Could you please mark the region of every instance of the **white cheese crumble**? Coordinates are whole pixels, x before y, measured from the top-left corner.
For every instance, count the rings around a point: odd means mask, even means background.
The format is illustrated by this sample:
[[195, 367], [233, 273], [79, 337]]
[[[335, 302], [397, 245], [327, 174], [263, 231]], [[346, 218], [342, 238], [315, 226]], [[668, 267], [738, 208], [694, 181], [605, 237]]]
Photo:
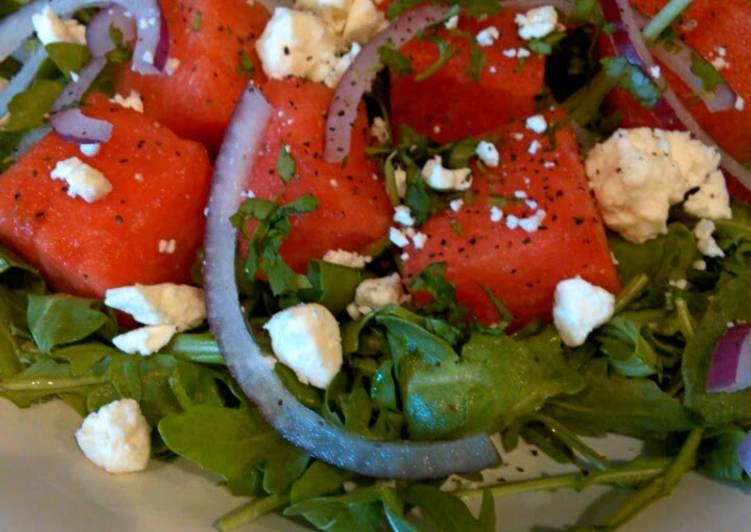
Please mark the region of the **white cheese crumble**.
[[393, 221], [403, 226], [410, 227], [415, 226], [415, 220], [409, 207], [404, 205], [397, 205], [394, 210]]
[[537, 114], [529, 117], [526, 119], [525, 126], [528, 129], [536, 133], [540, 134], [544, 133], [547, 129], [548, 125], [545, 117], [541, 114]]
[[400, 198], [404, 198], [406, 194], [407, 186], [407, 175], [406, 170], [400, 168], [396, 168], [394, 172], [394, 176], [395, 186], [397, 194]]
[[177, 243], [175, 239], [161, 239], [158, 244], [158, 252], [161, 254], [174, 254], [177, 247]]
[[85, 202], [92, 203], [98, 201], [110, 193], [112, 189], [112, 186], [108, 179], [98, 170], [88, 165], [76, 157], [72, 157], [58, 162], [49, 176], [54, 180], [61, 180], [66, 182], [68, 186], [67, 191], [67, 195], [71, 197], [81, 197]]
[[421, 232], [416, 232], [412, 237], [412, 242], [415, 248], [419, 250], [424, 248], [425, 244], [427, 243], [428, 237], [427, 235]]
[[528, 148], [528, 153], [531, 155], [536, 155], [542, 146], [542, 145], [539, 140], [535, 139], [530, 143], [530, 144]]
[[73, 19], [62, 21], [49, 6], [45, 6], [40, 13], [32, 15], [32, 23], [38, 39], [45, 46], [49, 44], [61, 42], [84, 45], [86, 44], [86, 27]]
[[497, 223], [503, 220], [504, 213], [499, 207], [495, 206], [491, 206], [490, 209], [490, 219], [492, 223]]
[[340, 330], [336, 318], [324, 306], [314, 303], [294, 306], [274, 314], [264, 326], [271, 338], [272, 350], [279, 361], [293, 370], [301, 382], [325, 390], [341, 368], [343, 360]]
[[349, 51], [338, 58], [334, 66], [325, 77], [324, 82], [329, 88], [334, 88], [338, 85], [339, 81], [345, 72], [351, 65], [362, 49], [361, 45], [356, 42], [353, 42]]
[[131, 109], [140, 113], [144, 113], [144, 105], [140, 93], [135, 90], [131, 90], [130, 94], [126, 97], [116, 93], [109, 101], [127, 109]]
[[181, 64], [181, 61], [178, 59], [173, 57], [169, 57], [165, 65], [164, 72], [169, 76], [173, 76]]
[[464, 205], [464, 200], [460, 198], [449, 201], [449, 206], [452, 211], [456, 213], [460, 212], [462, 208]]
[[500, 37], [500, 33], [496, 26], [490, 26], [477, 33], [476, 38], [477, 43], [482, 47], [488, 47], [492, 46], [495, 41]]
[[359, 254], [359, 253], [339, 249], [337, 250], [328, 250], [323, 257], [323, 261], [326, 262], [355, 269], [363, 269], [366, 265], [372, 261], [372, 257]]
[[109, 289], [105, 293], [105, 305], [129, 314], [138, 322], [145, 325], [172, 325], [180, 331], [192, 329], [203, 323], [206, 317], [206, 312], [203, 290], [192, 286], [165, 283], [153, 285], [135, 285]]
[[[645, 128], [619, 129], [606, 141], [595, 146], [588, 155], [586, 161], [586, 172], [607, 226], [631, 242], [641, 243], [667, 232], [667, 221], [670, 207], [681, 202], [688, 213], [700, 218], [717, 219], [732, 217], [728, 192], [720, 168], [720, 154], [715, 148], [705, 145], [684, 132]], [[690, 190], [692, 194], [684, 201]]]
[[558, 23], [558, 16], [557, 12], [553, 6], [544, 6], [537, 8], [531, 9], [524, 14], [516, 14], [515, 21], [518, 27], [518, 34], [522, 39], [527, 40], [543, 38], [555, 30]]
[[609, 321], [614, 311], [615, 297], [603, 288], [594, 285], [579, 277], [560, 281], [556, 288], [554, 297], [555, 301], [553, 312], [554, 323], [564, 343], [569, 346], [574, 347], [582, 345], [593, 330]]
[[745, 108], [745, 102], [744, 98], [738, 95], [737, 94], [734, 104], [734, 109], [738, 111], [743, 111]]
[[100, 151], [101, 147], [101, 143], [85, 143], [79, 145], [80, 152], [84, 155], [88, 157], [95, 157]]
[[715, 229], [715, 225], [713, 221], [707, 219], [703, 219], [698, 222], [694, 228], [694, 234], [699, 251], [704, 255], [708, 257], [725, 257], [723, 250], [719, 246], [713, 236]]
[[649, 70], [651, 77], [656, 80], [660, 79], [661, 75], [661, 69], [659, 65], [653, 65]]
[[384, 306], [392, 304], [398, 304], [404, 300], [404, 294], [400, 277], [398, 272], [386, 277], [364, 280], [357, 287], [354, 300], [347, 308], [348, 313], [355, 319], [360, 316], [368, 314]]
[[114, 337], [112, 342], [119, 350], [129, 354], [139, 354], [143, 356], [147, 356], [157, 352], [169, 343], [173, 336], [178, 331], [173, 325], [155, 325], [137, 328]]
[[699, 271], [706, 271], [707, 269], [707, 264], [705, 260], [697, 260], [693, 262], [692, 267], [695, 269]]
[[392, 226], [389, 230], [389, 239], [392, 244], [403, 249], [409, 245], [409, 241], [407, 237], [403, 231]]
[[688, 281], [685, 279], [680, 279], [676, 280], [669, 280], [669, 285], [680, 290], [685, 290], [688, 286]]
[[493, 143], [486, 141], [480, 141], [477, 145], [475, 153], [482, 163], [489, 167], [497, 167], [500, 163], [500, 155], [496, 147]]
[[370, 131], [371, 136], [377, 140], [379, 144], [383, 144], [387, 143], [390, 139], [390, 134], [388, 126], [385, 120], [380, 117], [376, 117], [373, 122], [371, 126]]
[[432, 188], [436, 190], [447, 191], [454, 190], [463, 191], [469, 189], [472, 183], [471, 168], [450, 169], [443, 167], [441, 156], [437, 155], [432, 159], [428, 160], [422, 169], [421, 174], [425, 182]]
[[141, 412], [138, 402], [132, 399], [120, 399], [101, 407], [98, 411], [90, 413], [84, 420], [75, 434], [76, 441], [84, 455], [97, 466], [112, 474], [130, 473], [145, 470], [148, 464], [151, 450], [150, 427]]
[[458, 15], [452, 15], [444, 24], [445, 28], [450, 30], [455, 29], [458, 27], [458, 23], [459, 19]]

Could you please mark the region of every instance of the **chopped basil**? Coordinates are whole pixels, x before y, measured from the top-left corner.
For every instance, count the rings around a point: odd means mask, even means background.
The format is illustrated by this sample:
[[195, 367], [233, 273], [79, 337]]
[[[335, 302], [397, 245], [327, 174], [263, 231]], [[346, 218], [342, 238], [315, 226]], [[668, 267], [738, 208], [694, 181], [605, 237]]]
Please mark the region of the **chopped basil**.
[[253, 61], [247, 52], [248, 51], [242, 50], [239, 54], [238, 73], [249, 76], [253, 76], [255, 72], [255, 65]]
[[411, 74], [412, 70], [411, 60], [396, 49], [392, 41], [389, 41], [378, 49], [379, 57], [382, 65], [389, 68], [399, 76], [405, 76]]
[[449, 42], [436, 35], [428, 36], [429, 41], [434, 43], [437, 47], [439, 56], [433, 63], [414, 76], [415, 81], [420, 82], [432, 76], [442, 68], [456, 52]]
[[474, 82], [479, 82], [482, 72], [482, 70], [487, 60], [487, 57], [475, 39], [472, 39], [470, 45], [470, 64], [467, 70], [467, 74], [470, 80]]
[[199, 10], [194, 13], [194, 14], [191, 26], [191, 30], [194, 32], [199, 32], [201, 28], [203, 12]]
[[717, 87], [726, 83], [724, 79], [713, 65], [703, 59], [697, 53], [692, 53], [691, 56], [692, 59], [691, 70], [701, 81], [703, 90], [708, 93], [714, 92]]
[[275, 165], [277, 174], [286, 185], [294, 178], [296, 171], [296, 163], [289, 151], [287, 146], [282, 146], [279, 150]]
[[79, 44], [63, 42], [57, 42], [46, 45], [45, 48], [49, 57], [65, 76], [71, 77], [71, 73], [78, 73], [88, 62], [90, 58], [90, 53], [87, 47]]

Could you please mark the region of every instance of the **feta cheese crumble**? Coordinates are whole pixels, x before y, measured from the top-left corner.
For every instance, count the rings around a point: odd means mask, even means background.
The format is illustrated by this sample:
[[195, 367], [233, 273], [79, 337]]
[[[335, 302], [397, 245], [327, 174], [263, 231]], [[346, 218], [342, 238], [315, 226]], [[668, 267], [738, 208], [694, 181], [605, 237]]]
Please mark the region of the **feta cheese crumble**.
[[194, 328], [203, 323], [206, 317], [206, 312], [203, 290], [192, 286], [165, 283], [153, 285], [143, 285], [139, 284], [106, 290], [105, 296], [105, 305], [129, 314], [138, 322], [145, 325], [171, 325], [182, 331]]
[[54, 180], [61, 180], [66, 182], [68, 186], [67, 191], [67, 195], [71, 197], [79, 197], [88, 203], [92, 203], [97, 201], [109, 194], [112, 190], [112, 186], [108, 179], [98, 170], [88, 165], [76, 157], [71, 157], [57, 163], [49, 176]]
[[528, 129], [536, 133], [540, 134], [544, 133], [547, 129], [548, 125], [545, 117], [541, 114], [537, 114], [529, 117], [526, 119], [525, 126]]
[[538, 39], [542, 38], [554, 31], [558, 23], [558, 16], [557, 12], [553, 6], [544, 6], [531, 9], [524, 14], [516, 14], [515, 21], [518, 27], [518, 33], [521, 38], [525, 40]]
[[447, 191], [454, 190], [463, 191], [469, 189], [472, 183], [471, 168], [450, 169], [443, 167], [441, 156], [437, 155], [432, 159], [428, 160], [422, 169], [421, 174], [425, 182], [432, 188], [436, 190]]
[[499, 207], [495, 206], [491, 206], [490, 211], [490, 219], [492, 223], [497, 223], [503, 220], [504, 213]]
[[393, 220], [403, 226], [410, 227], [414, 226], [415, 220], [409, 207], [404, 205], [400, 205], [395, 207], [394, 211]]
[[169, 76], [174, 75], [177, 70], [180, 66], [181, 62], [179, 59], [173, 57], [169, 57], [165, 65], [164, 72]]
[[150, 427], [141, 412], [138, 402], [132, 399], [121, 399], [110, 403], [91, 413], [85, 418], [75, 435], [78, 446], [86, 457], [97, 466], [112, 474], [130, 473], [145, 470], [149, 460], [151, 450]]
[[595, 146], [588, 155], [585, 163], [587, 176], [601, 209], [606, 225], [631, 242], [642, 243], [667, 232], [668, 213], [671, 206], [683, 202], [685, 211], [699, 218], [719, 219], [732, 217], [728, 193], [720, 167], [720, 154], [715, 148], [705, 145], [684, 132], [645, 128], [619, 129], [606, 141]]
[[99, 153], [101, 148], [101, 144], [97, 143], [86, 143], [82, 144], [81, 143], [79, 148], [82, 154], [88, 157], [95, 157]]
[[464, 200], [460, 198], [449, 201], [449, 206], [452, 211], [456, 213], [460, 212], [462, 208], [464, 205]]
[[144, 113], [144, 105], [140, 93], [135, 90], [131, 90], [130, 94], [126, 97], [116, 93], [109, 101], [116, 104], [124, 108], [133, 110], [140, 113]]
[[390, 139], [390, 135], [387, 123], [384, 119], [380, 117], [376, 117], [373, 122], [371, 126], [370, 131], [371, 136], [377, 140], [379, 144], [383, 144], [387, 143]]
[[323, 261], [326, 262], [355, 269], [363, 269], [366, 265], [372, 261], [372, 257], [359, 254], [359, 253], [339, 249], [337, 250], [328, 250], [323, 257]]
[[405, 170], [401, 168], [396, 168], [394, 172], [394, 176], [395, 186], [397, 193], [400, 198], [404, 198], [406, 194], [407, 186], [407, 174]]
[[409, 245], [409, 241], [407, 237], [403, 231], [392, 226], [389, 230], [389, 239], [392, 244], [403, 249]]
[[392, 304], [398, 304], [403, 301], [404, 295], [401, 280], [398, 272], [386, 277], [364, 280], [357, 287], [353, 303], [348, 306], [347, 310], [350, 315], [354, 319], [362, 315], [366, 315], [382, 307]]
[[615, 298], [612, 294], [600, 287], [594, 285], [579, 277], [559, 281], [554, 294], [555, 301], [553, 310], [554, 324], [566, 346], [574, 347], [582, 345], [593, 330], [609, 321], [614, 312]]
[[138, 328], [114, 337], [112, 342], [119, 350], [129, 354], [139, 354], [143, 356], [147, 356], [157, 352], [167, 345], [178, 330], [172, 325], [153, 325]]
[[480, 141], [477, 145], [475, 153], [482, 163], [489, 167], [497, 167], [500, 163], [500, 155], [497, 149], [493, 143], [486, 141]]
[[482, 47], [488, 47], [492, 46], [495, 41], [500, 37], [500, 33], [496, 26], [490, 26], [477, 33], [476, 38], [477, 43]]
[[694, 228], [694, 235], [696, 239], [697, 247], [702, 254], [708, 257], [718, 257], [720, 258], [725, 256], [723, 251], [719, 246], [713, 236], [715, 229], [715, 223], [707, 219], [703, 219], [698, 222]]
[[295, 372], [299, 381], [325, 390], [341, 368], [343, 360], [341, 339], [339, 325], [330, 311], [321, 305], [313, 303], [294, 306], [274, 314], [264, 327], [271, 337], [272, 349], [277, 359]]
[[39, 13], [32, 15], [32, 25], [40, 42], [45, 46], [49, 44], [61, 42], [66, 43], [86, 45], [86, 27], [73, 19], [63, 21], [57, 15], [49, 6], [45, 6]]

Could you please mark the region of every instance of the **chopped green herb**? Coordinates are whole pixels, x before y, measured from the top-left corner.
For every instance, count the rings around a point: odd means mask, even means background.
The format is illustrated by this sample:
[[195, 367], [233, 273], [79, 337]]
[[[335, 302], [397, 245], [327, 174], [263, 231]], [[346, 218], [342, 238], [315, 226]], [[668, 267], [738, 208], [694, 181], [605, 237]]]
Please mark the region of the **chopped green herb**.
[[202, 11], [198, 10], [199, 11], [196, 11], [193, 17], [191, 28], [192, 32], [199, 32], [201, 27], [203, 14]]
[[89, 50], [86, 46], [73, 43], [61, 42], [57, 42], [46, 45], [45, 48], [49, 57], [65, 76], [70, 77], [71, 73], [78, 73], [88, 62], [90, 58], [90, 54]]
[[717, 87], [726, 83], [724, 79], [713, 65], [703, 59], [697, 53], [692, 53], [691, 58], [692, 62], [691, 67], [691, 71], [701, 80], [703, 90], [708, 93], [714, 92]]
[[483, 68], [487, 60], [487, 57], [475, 39], [472, 39], [470, 46], [470, 64], [467, 70], [467, 74], [470, 80], [474, 82], [479, 82]]
[[239, 55], [238, 73], [249, 76], [253, 75], [255, 71], [255, 65], [253, 61], [249, 55], [245, 50], [242, 50]]
[[449, 42], [436, 35], [428, 37], [428, 40], [434, 43], [438, 50], [439, 56], [433, 63], [414, 76], [415, 81], [420, 82], [432, 76], [442, 68], [456, 52]]
[[33, 82], [29, 89], [13, 97], [8, 106], [10, 117], [4, 128], [5, 130], [10, 132], [27, 130], [38, 126], [44, 123], [46, 115], [63, 89], [63, 85], [59, 82], [45, 79], [38, 79]]
[[378, 49], [379, 57], [382, 65], [390, 69], [399, 76], [405, 76], [410, 74], [412, 70], [411, 60], [396, 49], [392, 41], [389, 41]]
[[276, 172], [284, 183], [287, 184], [294, 178], [296, 171], [296, 163], [287, 146], [280, 147], [276, 161]]

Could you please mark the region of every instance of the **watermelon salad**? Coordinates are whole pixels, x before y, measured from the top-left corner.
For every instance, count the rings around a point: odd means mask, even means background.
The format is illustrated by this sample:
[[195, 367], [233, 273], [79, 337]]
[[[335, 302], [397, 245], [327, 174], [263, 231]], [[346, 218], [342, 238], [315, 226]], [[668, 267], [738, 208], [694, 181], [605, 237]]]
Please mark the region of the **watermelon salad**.
[[[584, 530], [615, 530], [667, 495], [690, 470], [739, 487], [751, 483], [751, 157], [751, 4], [744, 0], [296, 0], [293, 4], [234, 0], [5, 0], [0, 9], [0, 396], [21, 408], [59, 398], [83, 417], [74, 437], [82, 454], [70, 458], [113, 475], [143, 472], [152, 462], [178, 456], [198, 464], [246, 502], [215, 521], [217, 530], [231, 530], [273, 511], [322, 530], [498, 530], [509, 526], [495, 511], [494, 498], [541, 491], [608, 486], [623, 493], [619, 501], [565, 525]], [[497, 469], [520, 444], [570, 469], [562, 475], [506, 481]], [[604, 451], [612, 435], [627, 436], [645, 450], [627, 460]]]

